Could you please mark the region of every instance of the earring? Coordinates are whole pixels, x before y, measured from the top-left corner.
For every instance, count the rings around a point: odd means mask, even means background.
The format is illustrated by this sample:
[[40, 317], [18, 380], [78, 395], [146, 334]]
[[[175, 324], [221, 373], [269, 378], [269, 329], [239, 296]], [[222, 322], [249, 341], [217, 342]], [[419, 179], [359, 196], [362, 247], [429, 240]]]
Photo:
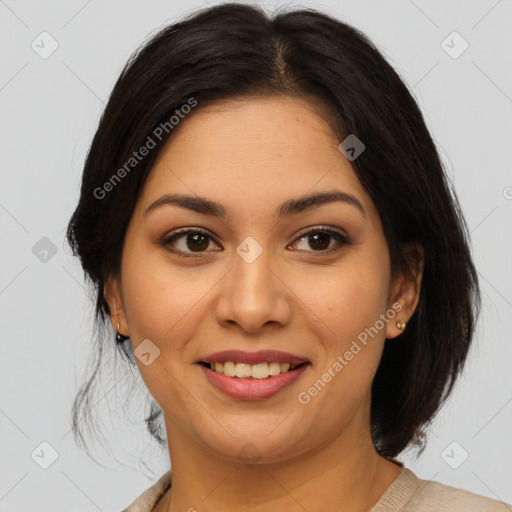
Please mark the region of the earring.
[[118, 321], [117, 326], [116, 336], [116, 340], [118, 343], [122, 343], [130, 337], [128, 336], [122, 335], [122, 334], [118, 332], [120, 327], [120, 323]]
[[403, 331], [404, 330], [405, 330], [407, 323], [405, 322], [397, 322], [397, 324], [396, 324], [399, 329]]

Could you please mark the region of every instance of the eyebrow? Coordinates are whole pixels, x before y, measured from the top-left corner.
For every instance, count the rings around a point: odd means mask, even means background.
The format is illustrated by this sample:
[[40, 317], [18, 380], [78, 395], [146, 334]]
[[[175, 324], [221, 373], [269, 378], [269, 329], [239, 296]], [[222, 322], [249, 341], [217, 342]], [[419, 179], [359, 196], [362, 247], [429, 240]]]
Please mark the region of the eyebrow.
[[[325, 191], [306, 195], [298, 198], [287, 200], [279, 206], [276, 212], [276, 216], [280, 219], [301, 213], [314, 207], [335, 202], [341, 202], [353, 206], [365, 217], [367, 212], [358, 198], [351, 194], [340, 191]], [[158, 208], [168, 205], [176, 205], [189, 210], [205, 215], [216, 217], [223, 219], [227, 219], [228, 213], [226, 209], [223, 205], [205, 197], [176, 194], [166, 194], [158, 199], [148, 206], [144, 213], [145, 216]]]

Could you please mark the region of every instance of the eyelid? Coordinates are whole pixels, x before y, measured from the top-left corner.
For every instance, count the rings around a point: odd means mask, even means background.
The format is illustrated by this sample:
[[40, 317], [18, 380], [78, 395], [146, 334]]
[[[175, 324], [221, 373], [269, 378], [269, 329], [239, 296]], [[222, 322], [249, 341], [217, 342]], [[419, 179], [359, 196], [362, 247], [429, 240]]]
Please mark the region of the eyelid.
[[343, 230], [326, 225], [313, 225], [302, 229], [297, 235], [296, 241], [297, 240], [304, 237], [305, 235], [316, 232], [321, 232], [334, 233], [348, 240], [349, 240], [348, 234]]
[[179, 228], [174, 231], [170, 234], [164, 236], [160, 244], [179, 257], [199, 257], [209, 253], [211, 251], [197, 252], [199, 253], [190, 252], [186, 252], [175, 249], [169, 249], [169, 245], [175, 240], [180, 238], [182, 236], [189, 234], [201, 234], [207, 237], [212, 240], [218, 245], [220, 245], [212, 234], [202, 228], [190, 227], [183, 228]]
[[[340, 229], [324, 225], [313, 225], [302, 229], [296, 236], [294, 240], [289, 246], [294, 245], [310, 234], [321, 232], [338, 238], [336, 246], [329, 249], [318, 251], [307, 251], [301, 250], [298, 252], [307, 253], [316, 253], [319, 255], [326, 255], [341, 249], [340, 245], [351, 245], [352, 241], [347, 233]], [[218, 245], [220, 245], [212, 234], [202, 228], [191, 227], [177, 228], [176, 230], [162, 239], [161, 243], [164, 247], [168, 247], [171, 243], [182, 236], [189, 234], [201, 234], [207, 237], [213, 241]], [[167, 249], [180, 257], [199, 257], [205, 255], [212, 251], [192, 252], [186, 252], [174, 249]]]
[[335, 246], [321, 251], [301, 251], [299, 252], [313, 254], [317, 253], [319, 255], [327, 255], [340, 250], [345, 245], [352, 245], [352, 241], [348, 234], [342, 230], [330, 226], [322, 225], [313, 225], [305, 228], [301, 230], [294, 241], [291, 245], [295, 245], [301, 240], [310, 234], [319, 233], [317, 232], [325, 233], [330, 236], [337, 238]]

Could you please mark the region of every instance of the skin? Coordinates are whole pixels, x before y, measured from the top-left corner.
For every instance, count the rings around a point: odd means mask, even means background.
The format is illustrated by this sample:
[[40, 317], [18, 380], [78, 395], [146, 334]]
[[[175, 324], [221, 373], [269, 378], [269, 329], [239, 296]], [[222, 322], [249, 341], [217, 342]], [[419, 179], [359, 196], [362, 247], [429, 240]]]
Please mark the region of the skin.
[[[371, 384], [386, 341], [402, 334], [395, 322], [407, 322], [418, 302], [422, 268], [421, 247], [409, 247], [412, 277], [402, 274], [392, 277], [388, 248], [377, 210], [339, 148], [339, 142], [315, 102], [283, 96], [229, 101], [194, 110], [174, 131], [151, 170], [128, 227], [123, 251], [121, 275], [108, 280], [105, 289], [114, 328], [131, 337], [133, 349], [149, 338], [161, 352], [148, 367], [136, 358], [143, 380], [164, 412], [173, 480], [172, 493], [167, 493], [157, 506], [156, 511], [259, 511], [369, 511], [401, 471], [401, 466], [378, 455], [370, 435]], [[265, 400], [235, 400], [210, 385], [196, 361], [203, 356], [226, 349], [257, 350], [278, 349], [306, 357], [311, 363], [305, 373], [290, 387]], [[360, 334], [398, 301], [402, 310], [305, 406], [296, 397], [313, 385]], [[339, 190], [357, 196], [366, 213], [343, 201], [321, 205], [278, 221], [274, 213], [282, 202], [313, 192]], [[145, 208], [168, 192], [204, 196], [225, 206], [230, 217], [222, 220], [170, 204], [144, 215]], [[346, 245], [331, 238], [320, 248], [299, 231], [309, 227], [317, 234], [322, 226], [347, 233], [351, 243]], [[186, 235], [165, 247], [161, 240], [182, 226], [209, 232], [199, 253]], [[249, 264], [235, 250], [248, 235], [256, 240], [264, 252]], [[237, 454], [249, 442], [260, 458], [252, 464], [244, 464]], [[180, 258], [169, 249], [183, 250], [194, 257]], [[327, 253], [325, 247], [339, 249]]]

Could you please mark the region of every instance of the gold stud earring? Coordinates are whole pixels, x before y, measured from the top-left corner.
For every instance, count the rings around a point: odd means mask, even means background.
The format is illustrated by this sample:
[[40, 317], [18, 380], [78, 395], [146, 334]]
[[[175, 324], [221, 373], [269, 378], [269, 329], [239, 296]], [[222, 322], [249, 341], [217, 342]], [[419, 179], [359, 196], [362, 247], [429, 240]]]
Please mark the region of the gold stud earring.
[[396, 324], [399, 329], [403, 331], [404, 330], [405, 330], [407, 323], [405, 322], [397, 322], [397, 324]]
[[123, 343], [127, 338], [128, 340], [128, 336], [122, 335], [119, 331], [120, 327], [120, 323], [118, 321], [117, 326], [116, 337], [116, 341], [119, 343]]

